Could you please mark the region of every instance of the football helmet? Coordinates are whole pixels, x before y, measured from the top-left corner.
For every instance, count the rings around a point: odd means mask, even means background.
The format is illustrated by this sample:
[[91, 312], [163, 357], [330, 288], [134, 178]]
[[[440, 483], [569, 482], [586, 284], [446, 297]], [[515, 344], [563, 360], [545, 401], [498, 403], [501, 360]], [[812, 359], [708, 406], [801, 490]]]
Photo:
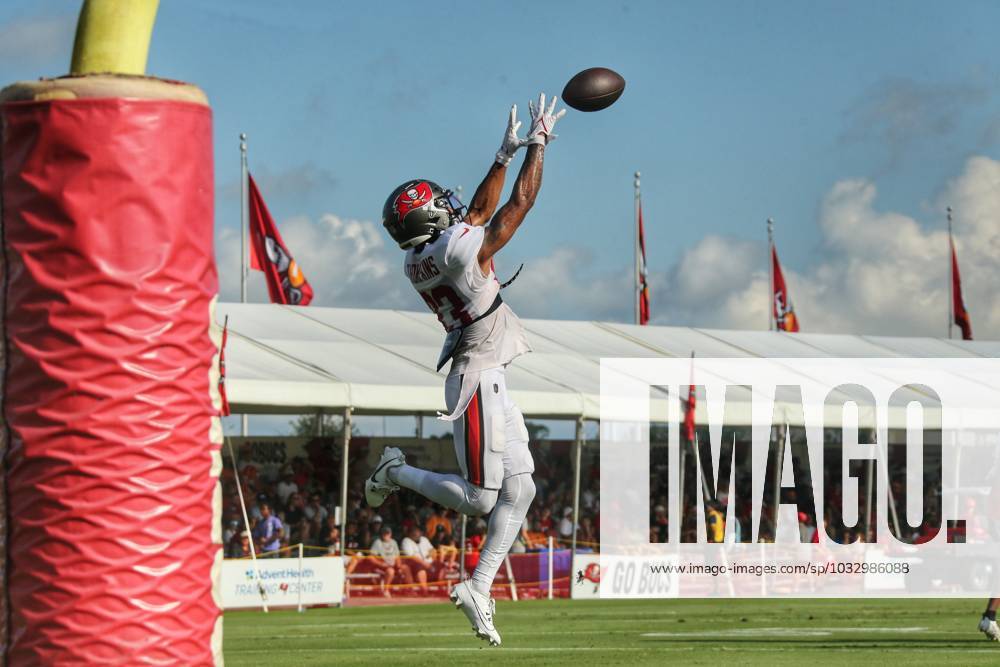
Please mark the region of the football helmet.
[[417, 179], [408, 181], [394, 189], [383, 206], [383, 225], [403, 250], [427, 241], [452, 225], [464, 221], [466, 208], [451, 190], [446, 190], [430, 180]]

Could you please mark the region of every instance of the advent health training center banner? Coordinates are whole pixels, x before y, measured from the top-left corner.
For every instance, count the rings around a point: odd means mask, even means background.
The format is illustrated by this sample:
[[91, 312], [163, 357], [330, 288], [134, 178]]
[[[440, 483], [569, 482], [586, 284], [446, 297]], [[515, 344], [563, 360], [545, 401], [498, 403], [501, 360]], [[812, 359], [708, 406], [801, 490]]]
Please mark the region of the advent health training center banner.
[[[1000, 359], [800, 358], [792, 359], [603, 359], [601, 371], [601, 548], [599, 572], [591, 569], [602, 597], [811, 596], [852, 596], [989, 597], [1000, 589]], [[684, 413], [693, 404], [695, 429], [685, 434]]]
[[[299, 590], [301, 585], [301, 602], [304, 606], [340, 604], [343, 598], [344, 582], [344, 567], [341, 557], [315, 557], [302, 559], [294, 558], [261, 558], [256, 561], [261, 583], [266, 593], [268, 606], [296, 606], [300, 603]], [[260, 607], [261, 601], [253, 561], [246, 559], [223, 560], [222, 571], [222, 600], [224, 609]]]

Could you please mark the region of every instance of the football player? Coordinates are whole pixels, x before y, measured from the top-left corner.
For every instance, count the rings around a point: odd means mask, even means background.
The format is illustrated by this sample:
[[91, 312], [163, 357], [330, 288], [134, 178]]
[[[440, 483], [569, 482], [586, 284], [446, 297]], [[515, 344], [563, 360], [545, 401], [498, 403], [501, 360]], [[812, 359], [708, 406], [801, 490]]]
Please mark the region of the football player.
[[[541, 186], [545, 148], [555, 137], [551, 130], [566, 111], [555, 112], [556, 97], [547, 105], [544, 93], [530, 106], [531, 124], [527, 139], [519, 139], [516, 104], [511, 110], [504, 139], [494, 161], [467, 208], [451, 192], [426, 179], [411, 180], [394, 189], [383, 207], [383, 226], [405, 252], [404, 273], [447, 332], [437, 369], [452, 361], [444, 387], [448, 413], [440, 418], [453, 422], [454, 446], [462, 476], [436, 473], [407, 465], [402, 450], [387, 446], [365, 486], [367, 503], [375, 508], [402, 485], [440, 504], [473, 517], [491, 513], [479, 562], [470, 579], [455, 586], [450, 597], [469, 619], [477, 636], [498, 647], [502, 640], [493, 623], [494, 603], [490, 592], [495, 575], [517, 536], [536, 490], [532, 477], [534, 467], [522, 414], [506, 393], [505, 368], [518, 356], [530, 351], [520, 320], [500, 296], [501, 286], [493, 270], [493, 257], [507, 244], [532, 207]], [[509, 200], [495, 213], [511, 158], [524, 146], [528, 147]]]

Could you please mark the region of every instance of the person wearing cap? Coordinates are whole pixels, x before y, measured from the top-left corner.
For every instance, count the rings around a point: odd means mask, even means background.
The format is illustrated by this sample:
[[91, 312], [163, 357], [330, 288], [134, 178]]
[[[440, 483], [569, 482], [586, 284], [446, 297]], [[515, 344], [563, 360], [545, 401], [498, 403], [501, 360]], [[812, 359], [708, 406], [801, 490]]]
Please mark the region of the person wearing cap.
[[373, 567], [382, 575], [381, 584], [382, 593], [386, 597], [391, 597], [388, 585], [392, 583], [398, 571], [406, 583], [410, 583], [409, 569], [399, 561], [400, 553], [399, 545], [392, 536], [392, 529], [387, 525], [381, 528], [380, 537], [373, 542], [370, 551], [375, 558], [371, 559]]

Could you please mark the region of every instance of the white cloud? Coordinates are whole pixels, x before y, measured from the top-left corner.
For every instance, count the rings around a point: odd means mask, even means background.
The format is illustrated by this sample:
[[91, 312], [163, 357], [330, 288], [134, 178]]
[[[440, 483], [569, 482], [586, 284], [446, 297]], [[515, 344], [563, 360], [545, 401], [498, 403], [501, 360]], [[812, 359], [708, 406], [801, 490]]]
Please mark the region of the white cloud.
[[[878, 210], [876, 185], [867, 180], [845, 180], [835, 183], [821, 203], [816, 223], [822, 233], [822, 260], [801, 272], [793, 270], [789, 251], [783, 252], [784, 272], [804, 332], [942, 336], [946, 334], [948, 249], [943, 217], [946, 204], [955, 208], [954, 229], [962, 274], [964, 294], [977, 338], [1000, 339], [1000, 261], [1000, 161], [974, 156], [928, 207], [934, 212], [925, 225], [900, 213]], [[653, 323], [756, 330], [766, 328], [768, 302], [766, 251], [764, 243], [710, 234], [686, 251], [672, 267], [651, 273]], [[425, 308], [400, 272], [401, 255], [377, 223], [343, 219], [329, 213], [316, 220], [298, 217], [278, 222], [286, 242], [314, 287], [317, 305], [421, 309]], [[632, 321], [632, 277], [628, 269], [604, 272], [592, 270], [593, 252], [576, 246], [561, 246], [545, 256], [528, 260], [524, 270], [504, 296], [523, 317]], [[224, 300], [238, 299], [238, 234], [232, 229], [220, 233], [218, 250]], [[267, 300], [261, 274], [251, 273], [251, 300]], [[498, 260], [501, 279], [509, 278], [517, 267]]]
[[[276, 221], [283, 239], [314, 289], [314, 305], [349, 307], [407, 308], [414, 309], [422, 308], [423, 304], [404, 279], [401, 269], [402, 255], [398, 249], [388, 246], [381, 226], [369, 221], [349, 220], [326, 213], [316, 220], [302, 216]], [[217, 236], [217, 253], [221, 282], [220, 291], [223, 301], [239, 300], [239, 278], [240, 238], [237, 230], [227, 228]], [[249, 299], [254, 302], [267, 301], [267, 294], [263, 274], [251, 270], [248, 285]]]
[[[947, 184], [930, 208], [936, 216], [924, 225], [906, 215], [876, 209], [876, 185], [866, 180], [844, 180], [835, 184], [821, 203], [818, 222], [823, 238], [823, 260], [802, 272], [792, 271], [785, 252], [784, 272], [803, 331], [819, 332], [946, 336], [948, 292], [948, 247], [943, 215], [946, 205], [954, 207], [954, 228], [965, 301], [972, 318], [974, 334], [979, 338], [1000, 339], [1000, 303], [995, 294], [1000, 277], [1000, 162], [977, 156], [967, 162], [961, 174]], [[762, 244], [707, 236], [668, 272], [672, 277], [669, 293], [654, 298], [654, 312], [660, 321], [691, 325], [760, 329], [767, 320], [766, 251]]]

